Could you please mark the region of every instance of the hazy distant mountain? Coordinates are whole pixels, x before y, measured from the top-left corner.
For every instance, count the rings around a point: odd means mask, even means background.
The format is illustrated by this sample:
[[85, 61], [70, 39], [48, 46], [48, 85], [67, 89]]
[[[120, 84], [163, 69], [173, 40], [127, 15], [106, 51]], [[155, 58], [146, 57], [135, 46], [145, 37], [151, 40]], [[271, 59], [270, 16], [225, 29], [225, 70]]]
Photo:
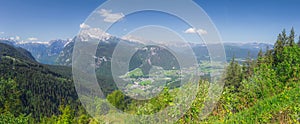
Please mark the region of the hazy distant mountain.
[[233, 56], [240, 59], [246, 59], [244, 58], [248, 57], [248, 52], [251, 58], [256, 58], [260, 50], [260, 49], [264, 52], [268, 49], [273, 49], [273, 45], [272, 44], [264, 43], [259, 43], [255, 42], [253, 43], [224, 43], [224, 45], [226, 53], [227, 60], [230, 61]]
[[[138, 41], [127, 39], [123, 39], [115, 37], [109, 35], [105, 35], [105, 37], [99, 37], [96, 35], [86, 32], [81, 35], [75, 37], [72, 41], [58, 40], [53, 41], [46, 43], [25, 43], [13, 41], [1, 41], [7, 44], [13, 44], [18, 47], [18, 46], [30, 51], [36, 60], [48, 64], [57, 64], [62, 65], [71, 66], [72, 61], [73, 50], [75, 43], [80, 42], [81, 45], [85, 46], [85, 44], [89, 45], [89, 41], [93, 40], [100, 41], [98, 45], [96, 53], [88, 53], [87, 57], [92, 57], [95, 63], [97, 77], [99, 84], [105, 94], [109, 93], [114, 90], [115, 90], [116, 86], [113, 82], [114, 82], [111, 71], [111, 63], [112, 55], [118, 43], [122, 42], [124, 46], [125, 50], [129, 50], [129, 47], [134, 48], [139, 45], [144, 44], [145, 41]], [[158, 66], [163, 68], [167, 70], [179, 68], [175, 57], [167, 50], [162, 47], [151, 46], [147, 46], [136, 50], [135, 54], [132, 57], [129, 64], [129, 70], [133, 70], [137, 68], [141, 68], [143, 72], [147, 74], [152, 66]], [[251, 57], [255, 58], [257, 55], [260, 49], [266, 50], [267, 47], [272, 48], [272, 45], [267, 44], [263, 43], [225, 43], [224, 45], [226, 52], [228, 62], [234, 54], [241, 62], [247, 57], [249, 52]], [[200, 44], [190, 43], [190, 45], [197, 58], [198, 62], [210, 60], [206, 46], [204, 44]], [[174, 50], [183, 54], [191, 53], [189, 52], [182, 43], [181, 45], [175, 44], [168, 44], [168, 47], [173, 47], [173, 51]], [[121, 65], [126, 64], [121, 60], [119, 64]], [[83, 48], [79, 50], [90, 49], [88, 48]]]
[[0, 43], [6, 44], [14, 46], [16, 43], [17, 42], [12, 40], [6, 39], [0, 39]]
[[[227, 62], [228, 60], [229, 62], [234, 55], [237, 59], [241, 61], [248, 57], [248, 56], [254, 59], [256, 58], [260, 50], [266, 51], [268, 48], [271, 49], [273, 48], [273, 45], [265, 43], [224, 43], [225, 53], [226, 51]], [[65, 65], [70, 66], [72, 62], [71, 60], [72, 58], [72, 53], [74, 45], [74, 41], [72, 42], [66, 46], [58, 58], [57, 61], [59, 65]], [[198, 60], [198, 61], [209, 60], [209, 58], [207, 48], [204, 44], [196, 44], [192, 43], [190, 44]], [[111, 37], [111, 38], [101, 41], [98, 47], [98, 51], [101, 52], [105, 53], [114, 49], [109, 44], [112, 40], [116, 40], [113, 42], [116, 43], [122, 40], [122, 41], [126, 41], [121, 39]], [[110, 56], [97, 56], [101, 64], [101, 60], [110, 60]], [[178, 47], [178, 50], [180, 50], [180, 45], [178, 46], [172, 46], [174, 47]], [[130, 43], [132, 41], [128, 41], [126, 42]], [[106, 47], [108, 49], [102, 49]], [[180, 52], [184, 52], [186, 51], [182, 51]], [[103, 43], [106, 42], [106, 44]], [[101, 49], [99, 49], [99, 48], [103, 48]]]
[[[91, 55], [91, 57], [95, 58], [96, 66], [97, 68], [104, 64], [109, 63], [110, 63], [115, 48], [119, 42], [122, 42], [124, 46], [123, 46], [125, 50], [129, 50], [131, 46], [131, 48], [136, 48], [140, 46], [143, 46], [143, 42], [128, 40], [123, 39], [111, 36], [108, 34], [103, 37], [97, 37], [97, 35], [94, 35], [87, 31], [86, 31], [74, 38], [72, 42], [66, 45], [66, 46], [59, 56], [56, 62], [60, 65], [64, 65], [71, 66], [72, 62], [72, 55], [75, 42], [89, 43], [84, 41], [90, 41], [94, 40], [99, 41], [99, 43], [97, 49], [96, 55]], [[171, 66], [175, 66], [175, 63], [172, 64], [170, 56], [173, 56], [168, 51], [164, 49], [159, 47], [149, 46], [150, 47], [139, 49], [136, 53], [132, 58], [132, 63], [130, 68], [132, 69], [136, 68], [140, 66], [144, 66], [146, 69], [146, 66], [150, 64], [156, 65], [160, 64], [164, 65], [169, 68], [171, 68]], [[92, 32], [96, 32], [93, 29]]]
[[[72, 61], [72, 55], [74, 44], [74, 40], [81, 41], [87, 41], [91, 39], [101, 40], [98, 51], [102, 51], [101, 53], [107, 54], [108, 53], [112, 53], [112, 51], [118, 42], [123, 41], [130, 43], [140, 44], [144, 41], [137, 41], [126, 39], [122, 39], [111, 36], [108, 34], [105, 35], [105, 37], [97, 37], [96, 34], [100, 34], [102, 32], [94, 29], [91, 31], [87, 31], [76, 37], [72, 40], [53, 40], [49, 42], [23, 42], [8, 40], [0, 40], [1, 44], [2, 43], [13, 45], [24, 48], [30, 52], [34, 57], [37, 61], [46, 64], [54, 64], [71, 66]], [[260, 43], [255, 42], [251, 43], [224, 43], [224, 47], [226, 52], [227, 62], [234, 56], [241, 61], [250, 55], [251, 58], [256, 58], [257, 54], [261, 48], [264, 52], [267, 48], [272, 49], [273, 45], [265, 43]], [[190, 47], [191, 46], [198, 60], [198, 61], [209, 60], [208, 52], [206, 47], [204, 44], [200, 44], [190, 43]], [[104, 60], [109, 61], [112, 55], [96, 55], [97, 57], [96, 61], [99, 63]], [[177, 45], [167, 44], [173, 47], [181, 47], [181, 45]], [[90, 32], [97, 32], [94, 34]], [[180, 51], [183, 52], [185, 51]]]
[[40, 62], [44, 64], [55, 64], [56, 59], [69, 41], [67, 40], [53, 40], [49, 42], [26, 42], [22, 41], [4, 40], [0, 40], [0, 43], [3, 43], [23, 48], [30, 52], [38, 62]]
[[[89, 50], [91, 46], [92, 41], [99, 41], [96, 53], [86, 53], [84, 51], [85, 56], [84, 58], [92, 58], [91, 61], [94, 59], [95, 65], [86, 63], [92, 63], [87, 60], [83, 61], [83, 67], [88, 68], [94, 65], [96, 69], [96, 73], [99, 84], [102, 88], [102, 91], [106, 94], [112, 91], [116, 88], [114, 81], [112, 77], [111, 66], [113, 63], [111, 62], [113, 53], [117, 45], [122, 42], [123, 46], [123, 53], [127, 52], [133, 48], [137, 48], [139, 45], [146, 44], [142, 41], [136, 41], [128, 39], [122, 39], [107, 35], [104, 37], [98, 37], [95, 35], [90, 34], [89, 35], [87, 31], [84, 35], [79, 35], [73, 39], [70, 43], [65, 46], [63, 50], [60, 54], [57, 60], [57, 64], [61, 65], [70, 66], [72, 65], [72, 57], [75, 43], [83, 47], [76, 52], [83, 52], [81, 51]], [[129, 72], [139, 67], [145, 75], [150, 72], [151, 67], [156, 66], [161, 67], [165, 70], [176, 69], [180, 68], [179, 64], [174, 56], [168, 51], [162, 47], [153, 46], [141, 47], [143, 48], [136, 49], [135, 53], [130, 59], [129, 68]], [[232, 56], [236, 56], [238, 58], [235, 60], [243, 61], [250, 53], [250, 57], [255, 58], [257, 55], [260, 49], [266, 50], [267, 45], [271, 48], [273, 47], [268, 44], [249, 43], [245, 44], [239, 43], [225, 43], [224, 45], [228, 62]], [[198, 62], [204, 61], [208, 61], [210, 58], [206, 47], [204, 44], [200, 44], [190, 43], [190, 45], [197, 58]], [[168, 47], [173, 47], [173, 51], [179, 52], [183, 55], [187, 55], [185, 58], [191, 57], [187, 53], [191, 52], [183, 45], [174, 44], [168, 44]], [[126, 61], [120, 60], [116, 66], [121, 67], [126, 67]], [[125, 54], [122, 54], [118, 57], [121, 57]], [[89, 73], [88, 71], [83, 73]], [[122, 75], [121, 73], [117, 75]], [[125, 55], [123, 59], [126, 57]], [[85, 69], [82, 70], [86, 71]]]
[[19, 46], [31, 52], [34, 57], [35, 57], [37, 61], [46, 64], [55, 64], [55, 62], [57, 58], [61, 52], [64, 48], [64, 47], [68, 41], [66, 40], [53, 40], [47, 43], [20, 43], [16, 45]]

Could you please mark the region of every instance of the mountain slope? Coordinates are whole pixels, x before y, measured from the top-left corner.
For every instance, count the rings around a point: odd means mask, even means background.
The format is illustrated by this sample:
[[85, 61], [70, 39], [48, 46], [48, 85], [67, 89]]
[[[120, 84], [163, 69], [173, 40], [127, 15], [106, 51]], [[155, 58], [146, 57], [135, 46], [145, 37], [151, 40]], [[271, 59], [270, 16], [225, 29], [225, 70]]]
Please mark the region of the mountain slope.
[[[264, 43], [224, 43], [225, 53], [226, 53], [227, 61], [229, 62], [234, 55], [239, 61], [243, 61], [244, 60], [248, 57], [255, 59], [260, 50], [265, 51], [269, 48], [273, 48], [273, 45], [268, 44]], [[57, 63], [58, 65], [62, 65], [71, 66], [72, 60], [72, 54], [75, 40], [73, 40], [73, 41], [66, 45], [60, 54], [57, 59]], [[205, 45], [201, 44], [196, 44], [192, 43], [190, 44], [198, 60], [198, 62], [204, 61], [208, 61], [209, 60], [207, 48]], [[112, 40], [117, 40], [114, 42], [118, 42], [122, 40], [122, 39], [115, 38], [113, 39], [112, 38], [101, 42], [109, 42], [105, 44], [99, 44], [97, 51], [97, 53], [100, 53], [105, 52], [103, 53], [111, 52], [111, 54], [113, 49], [111, 45], [110, 47], [109, 41], [110, 43]], [[103, 58], [103, 56], [95, 55], [98, 57]], [[129, 41], [123, 40], [123, 41], [127, 42], [131, 42]], [[104, 57], [108, 58], [111, 56], [106, 56]], [[180, 50], [179, 46], [177, 49]], [[180, 51], [183, 52], [187, 52], [185, 51]], [[105, 48], [107, 49], [102, 49]]]
[[36, 59], [37, 61], [42, 63], [45, 64], [55, 64], [55, 62], [57, 58], [62, 51], [64, 47], [68, 42], [67, 40], [53, 40], [47, 43], [30, 43], [32, 42], [24, 43], [16, 43], [15, 46], [18, 46], [23, 48], [27, 50], [32, 53], [32, 54]]
[[33, 62], [35, 62], [35, 60], [33, 56], [32, 57], [31, 53], [22, 48], [16, 48], [7, 44], [1, 43], [0, 44], [0, 50], [1, 56], [11, 56], [22, 59]]
[[70, 104], [75, 108], [79, 105], [76, 101], [78, 98], [73, 84], [71, 78], [70, 80], [71, 69], [67, 67], [54, 66], [44, 65], [39, 63], [35, 61], [29, 52], [23, 49], [14, 47], [9, 45], [0, 43], [0, 78], [7, 79], [13, 79], [18, 83], [18, 88], [21, 92], [22, 108], [20, 108], [22, 112], [27, 114], [31, 113], [34, 118], [38, 119], [43, 116], [51, 116], [54, 114], [59, 114], [59, 105]]
[[[224, 119], [219, 119], [211, 118], [207, 120], [208, 122], [219, 123], [258, 123], [256, 122], [265, 123], [275, 123], [271, 121], [273, 117], [274, 118], [275, 113], [281, 113], [290, 106], [295, 106], [295, 107], [300, 105], [300, 93], [299, 95], [300, 89], [300, 85], [299, 83], [295, 83], [295, 88], [289, 89], [279, 94], [272, 97], [270, 97], [260, 101], [256, 104], [250, 108], [247, 109], [243, 111], [232, 115], [227, 115], [229, 116], [222, 118]], [[275, 122], [279, 120], [274, 120]], [[294, 102], [297, 101], [299, 102]]]

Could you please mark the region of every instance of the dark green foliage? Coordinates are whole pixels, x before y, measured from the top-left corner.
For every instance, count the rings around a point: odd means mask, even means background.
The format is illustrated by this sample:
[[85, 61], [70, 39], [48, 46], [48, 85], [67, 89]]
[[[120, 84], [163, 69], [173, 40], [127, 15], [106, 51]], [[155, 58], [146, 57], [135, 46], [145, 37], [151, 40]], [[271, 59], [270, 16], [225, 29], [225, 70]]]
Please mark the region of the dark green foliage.
[[16, 48], [7, 44], [1, 43], [0, 44], [0, 54], [1, 52], [0, 56], [13, 56], [17, 58], [21, 59], [25, 61], [36, 62], [34, 58], [29, 52], [22, 48]]
[[291, 35], [287, 38], [285, 30], [283, 30], [281, 34], [278, 35], [278, 38], [276, 42], [274, 47], [273, 58], [275, 66], [279, 63], [281, 63], [283, 60], [282, 55], [283, 57], [282, 52], [283, 52], [285, 47], [291, 47], [295, 46], [296, 42], [295, 44], [295, 33], [294, 28], [292, 28], [290, 34]]
[[251, 60], [250, 53], [248, 53], [248, 57], [247, 57], [245, 62], [243, 64], [242, 69], [242, 73], [243, 77], [242, 78], [244, 79], [248, 79], [252, 74], [253, 76], [254, 71], [255, 63], [252, 59]]
[[225, 87], [229, 87], [234, 86], [232, 87], [238, 88], [240, 85], [241, 80], [242, 82], [242, 69], [238, 62], [235, 59], [235, 57], [233, 57], [232, 60], [228, 66], [226, 70], [224, 81], [225, 83]]
[[14, 81], [10, 79], [8, 80], [0, 79], [0, 113], [7, 113], [9, 112], [15, 115], [18, 115], [21, 111], [21, 106], [22, 108], [20, 97], [21, 99], [21, 92], [18, 88], [18, 84]]
[[[220, 99], [213, 111], [206, 120], [200, 120], [199, 114], [201, 113], [206, 97], [208, 86], [214, 84], [203, 81], [199, 82], [200, 88], [194, 101], [189, 109], [180, 119], [177, 123], [299, 123], [300, 104], [299, 100], [300, 64], [300, 48], [295, 43], [295, 33], [293, 28], [288, 37], [284, 29], [281, 34], [280, 33], [273, 50], [268, 48], [265, 53], [261, 50], [258, 55], [258, 60], [252, 60], [249, 54], [245, 62], [240, 63], [233, 57], [226, 70], [224, 75], [225, 87]], [[0, 114], [0, 123], [43, 123], [47, 124], [58, 123], [66, 124], [77, 123], [90, 123], [105, 122], [101, 120], [92, 119], [85, 111], [83, 107], [78, 103], [78, 99], [71, 78], [71, 69], [67, 67], [44, 65], [38, 63], [25, 51], [6, 45], [0, 44]], [[110, 66], [104, 66], [108, 68], [97, 70], [99, 75], [109, 75], [100, 80], [100, 85], [105, 85], [107, 100], [117, 108], [130, 114], [145, 115], [151, 115], [175, 104], [176, 93], [180, 92], [178, 88], [170, 89], [166, 88], [156, 97], [149, 100], [132, 100], [127, 97], [113, 85], [108, 82], [114, 82], [109, 71]], [[99, 118], [105, 119], [104, 115], [111, 114], [113, 110], [109, 109], [108, 105], [104, 105], [100, 98], [95, 97], [93, 100], [97, 106], [97, 112], [101, 113]], [[143, 121], [151, 123], [167, 122], [167, 120], [147, 120], [146, 117]], [[110, 122], [123, 122], [121, 117], [116, 117]], [[103, 63], [109, 65], [111, 63]], [[189, 105], [183, 105], [184, 107]]]
[[[259, 102], [254, 106], [248, 109], [233, 116], [229, 116], [228, 118], [230, 118], [225, 122], [228, 123], [242, 123], [240, 122], [247, 123], [270, 123], [270, 121], [273, 117], [272, 113], [277, 112], [279, 112], [288, 106], [293, 106], [297, 105], [297, 102], [294, 101], [300, 101], [299, 86], [299, 85], [292, 90], [287, 90], [273, 97], [266, 98], [264, 101]], [[276, 120], [279, 121], [283, 121], [281, 120]]]
[[296, 82], [300, 80], [300, 48], [297, 46], [293, 46], [289, 47], [285, 47], [282, 53], [281, 57], [282, 61], [276, 65], [277, 74], [281, 76], [277, 78], [279, 78], [281, 82], [285, 83], [286, 82]]
[[[73, 109], [76, 109], [79, 104], [80, 103], [76, 102], [78, 98], [72, 81], [70, 78], [70, 69], [63, 67], [56, 66], [52, 68], [52, 66], [47, 65], [47, 66], [40, 64], [35, 61], [28, 55], [21, 52], [17, 48], [4, 44], [0, 44], [0, 74], [3, 79], [13, 83], [9, 85], [2, 85], [7, 89], [12, 89], [8, 91], [17, 96], [4, 96], [8, 100], [5, 102], [11, 103], [11, 107], [3, 107], [9, 111], [13, 110], [17, 113], [21, 112], [27, 114], [31, 113], [34, 118], [38, 120], [41, 117], [47, 116], [49, 117], [55, 114], [59, 114], [59, 105], [70, 104]], [[12, 100], [17, 97], [19, 97], [18, 101]], [[20, 103], [19, 107], [14, 105]], [[14, 81], [10, 81], [10, 79], [14, 79]], [[1, 105], [8, 105], [6, 103]]]
[[282, 34], [279, 34], [276, 42], [274, 47], [274, 51], [273, 56], [275, 63], [278, 62], [282, 61], [281, 60], [280, 57], [282, 53], [284, 46], [284, 41], [282, 40], [283, 38], [282, 39]]
[[287, 45], [290, 46], [294, 46], [295, 44], [295, 33], [294, 28], [292, 28], [290, 34]]
[[[300, 108], [299, 96], [297, 92], [299, 92], [300, 62], [299, 55], [300, 57], [300, 48], [293, 43], [295, 34], [293, 28], [289, 37], [287, 37], [285, 30], [279, 35], [273, 50], [267, 50], [266, 53], [260, 52], [258, 59], [255, 64], [250, 68], [254, 70], [250, 77], [245, 76], [241, 79], [239, 88], [233, 87], [225, 87], [223, 94], [211, 117], [203, 122], [208, 123], [279, 123], [298, 123], [300, 122], [299, 118]], [[227, 77], [233, 77], [234, 74], [228, 72], [232, 72], [234, 65], [234, 58], [227, 68]], [[243, 75], [247, 74], [246, 68], [247, 62], [243, 64]], [[225, 82], [231, 81], [234, 78], [225, 78]]]
[[288, 38], [286, 32], [286, 31], [284, 28], [281, 34], [280, 40], [281, 40], [284, 46], [287, 46], [288, 44]]
[[14, 116], [14, 115], [8, 112], [9, 113], [4, 113], [0, 114], [0, 124], [30, 124], [34, 123], [34, 122], [30, 115], [28, 116], [23, 115], [23, 114], [18, 116]]
[[107, 96], [107, 99], [112, 105], [121, 110], [125, 110], [126, 106], [127, 106], [125, 100], [125, 96], [122, 92], [122, 91], [117, 90], [113, 92]]

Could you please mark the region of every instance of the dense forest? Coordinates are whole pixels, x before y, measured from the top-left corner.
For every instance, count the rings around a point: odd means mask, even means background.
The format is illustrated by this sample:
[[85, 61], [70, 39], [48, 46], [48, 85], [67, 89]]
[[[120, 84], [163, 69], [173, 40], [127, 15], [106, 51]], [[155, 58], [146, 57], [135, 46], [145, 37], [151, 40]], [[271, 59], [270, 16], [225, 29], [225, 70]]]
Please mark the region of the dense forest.
[[[196, 98], [189, 109], [176, 123], [184, 124], [187, 123], [300, 123], [300, 36], [298, 42], [293, 28], [289, 34], [284, 30], [279, 34], [273, 48], [269, 48], [266, 52], [260, 52], [256, 60], [249, 58], [244, 62], [239, 62], [233, 57], [230, 63], [229, 63], [223, 76], [225, 84], [225, 86], [220, 99], [208, 117], [202, 120], [199, 115], [204, 105], [207, 90], [199, 90]], [[43, 65], [35, 61], [31, 55], [23, 49], [4, 44], [0, 44], [0, 114], [0, 123], [8, 124], [23, 123], [51, 123], [65, 124], [78, 123], [82, 124], [91, 123], [151, 123], [167, 122], [169, 120], [134, 120], [126, 122], [120, 117], [111, 118], [107, 120], [106, 116], [114, 111], [102, 108], [101, 100], [93, 100], [100, 106], [99, 111], [100, 114], [96, 117], [91, 117], [85, 110], [80, 103], [71, 76], [71, 68], [60, 66]], [[139, 101], [130, 99], [121, 92], [117, 90], [107, 95], [107, 100], [115, 107], [127, 113], [142, 115], [147, 115], [155, 113], [173, 104], [177, 92], [179, 92], [177, 88], [171, 89], [165, 88], [159, 95], [152, 99], [145, 101]], [[204, 79], [199, 82], [199, 87], [206, 89], [210, 83]]]

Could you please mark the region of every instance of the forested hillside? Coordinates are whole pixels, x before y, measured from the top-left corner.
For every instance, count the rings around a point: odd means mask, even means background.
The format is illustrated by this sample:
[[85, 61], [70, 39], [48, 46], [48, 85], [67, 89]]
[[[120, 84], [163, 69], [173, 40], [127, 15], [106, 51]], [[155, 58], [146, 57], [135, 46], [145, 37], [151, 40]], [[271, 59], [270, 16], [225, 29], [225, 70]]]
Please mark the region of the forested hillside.
[[[209, 85], [213, 83], [203, 80], [199, 81], [199, 87], [204, 90], [199, 90], [194, 102], [189, 109], [176, 123], [182, 124], [195, 123], [296, 123], [300, 123], [300, 42], [296, 36], [293, 28], [289, 34], [284, 30], [279, 34], [273, 49], [269, 48], [266, 52], [260, 51], [256, 60], [250, 59], [250, 57], [243, 63], [238, 62], [234, 56], [228, 65], [226, 71], [223, 75], [225, 86], [220, 99], [208, 117], [202, 120], [199, 115], [206, 100], [207, 89]], [[125, 117], [117, 116], [111, 116], [115, 111], [108, 109], [96, 96], [93, 100], [97, 106], [97, 116], [93, 118], [89, 116], [80, 104], [71, 77], [71, 69], [67, 67], [43, 65], [36, 62], [30, 54], [22, 49], [17, 48], [4, 44], [0, 44], [0, 113], [0, 123], [57, 123], [61, 124], [78, 123], [151, 123], [169, 122], [167, 120], [135, 120], [123, 121]], [[147, 115], [155, 113], [169, 106], [174, 105], [174, 99], [179, 91], [178, 88], [169, 89], [167, 87], [153, 99], [141, 101], [130, 99], [121, 92], [117, 90], [107, 95], [107, 100], [117, 108], [127, 113], [141, 115]]]
[[[21, 48], [16, 48], [12, 46], [4, 44], [0, 44], [0, 88], [1, 95], [0, 102], [0, 106], [1, 118], [7, 114], [11, 116], [20, 116], [24, 115], [32, 117], [33, 120], [38, 121], [44, 117], [50, 117], [53, 115], [57, 115], [60, 113], [59, 106], [70, 105], [73, 110], [78, 110], [79, 102], [77, 102], [77, 95], [73, 84], [71, 78], [71, 69], [67, 67], [44, 65], [40, 64], [34, 60], [30, 53], [25, 50]], [[0, 119], [1, 121], [6, 119]]]

